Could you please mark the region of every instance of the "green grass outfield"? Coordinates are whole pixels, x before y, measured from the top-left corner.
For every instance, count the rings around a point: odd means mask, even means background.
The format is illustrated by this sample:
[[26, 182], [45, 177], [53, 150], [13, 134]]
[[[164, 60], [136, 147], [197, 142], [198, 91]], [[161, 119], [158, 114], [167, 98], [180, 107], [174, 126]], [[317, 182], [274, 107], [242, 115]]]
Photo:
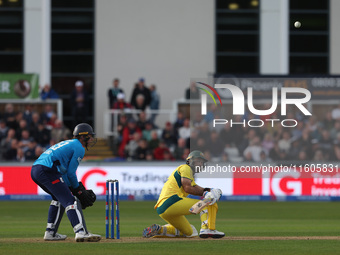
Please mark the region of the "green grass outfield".
[[[68, 241], [52, 242], [42, 241], [46, 222], [49, 201], [0, 201], [0, 254], [31, 254], [35, 255], [42, 254], [73, 254], [90, 254], [155, 254], [159, 255], [166, 254], [271, 254], [340, 254], [340, 203], [336, 202], [220, 202], [217, 220], [217, 229], [226, 233], [226, 237], [218, 240], [194, 238], [190, 239], [181, 238], [171, 239], [146, 239], [141, 237], [143, 229], [153, 223], [164, 224], [153, 209], [154, 202], [130, 201], [120, 201], [121, 225], [121, 240], [103, 240], [98, 243], [75, 243], [72, 228], [65, 214], [58, 232], [69, 235]], [[84, 210], [86, 221], [90, 231], [105, 237], [105, 208], [104, 201], [97, 201], [94, 206]], [[199, 231], [200, 225], [199, 216], [191, 215], [187, 218]]]

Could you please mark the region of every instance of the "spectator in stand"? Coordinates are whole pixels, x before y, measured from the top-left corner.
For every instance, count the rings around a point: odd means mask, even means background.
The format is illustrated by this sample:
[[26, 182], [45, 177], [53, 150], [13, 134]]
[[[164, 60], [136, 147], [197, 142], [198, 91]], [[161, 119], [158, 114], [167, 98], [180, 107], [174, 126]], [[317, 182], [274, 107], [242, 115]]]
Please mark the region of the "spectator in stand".
[[186, 118], [184, 121], [183, 126], [178, 130], [179, 138], [183, 138], [185, 139], [190, 138], [190, 119]]
[[[204, 121], [210, 123], [215, 119], [218, 119], [217, 114], [217, 106], [215, 104], [211, 104], [209, 107], [209, 108], [206, 115], [204, 117]], [[215, 127], [215, 129], [219, 126], [221, 125], [219, 125]]]
[[301, 147], [301, 150], [304, 150], [306, 152], [308, 160], [312, 158], [312, 149], [311, 151], [312, 146], [311, 139], [312, 141], [309, 130], [306, 127], [303, 131], [302, 135], [299, 140], [299, 143]]
[[185, 159], [187, 158], [190, 153], [190, 149], [188, 148], [186, 148], [183, 153], [182, 158]]
[[1, 153], [0, 158], [5, 158], [6, 160], [5, 152], [9, 150], [11, 148], [11, 144], [12, 140], [16, 139], [15, 136], [15, 130], [13, 129], [9, 129], [7, 133], [6, 137], [5, 137], [1, 140], [0, 147], [0, 151]]
[[119, 93], [117, 96], [117, 101], [114, 103], [113, 108], [114, 109], [123, 110], [125, 111], [127, 109], [132, 109], [133, 107], [129, 103], [125, 102], [125, 94], [123, 93]]
[[243, 154], [246, 161], [260, 162], [261, 160], [261, 152], [263, 151], [260, 145], [260, 138], [257, 136], [254, 137], [254, 138], [250, 140], [250, 142], [249, 146], [245, 149]]
[[40, 120], [44, 125], [48, 123], [53, 114], [55, 114], [55, 113], [51, 104], [45, 104], [44, 106], [44, 110], [40, 115]]
[[331, 159], [333, 161], [339, 161], [340, 159], [340, 144], [335, 144], [333, 148], [333, 153]]
[[145, 124], [145, 128], [142, 130], [143, 138], [144, 139], [148, 142], [151, 140], [151, 134], [153, 130], [153, 126], [151, 122], [149, 121], [148, 120]]
[[151, 139], [148, 143], [148, 147], [151, 151], [155, 151], [153, 150], [155, 149], [159, 146], [160, 140], [158, 136], [158, 134], [156, 130], [153, 130], [151, 133]]
[[224, 125], [223, 129], [221, 129], [219, 135], [219, 139], [225, 143], [225, 145], [229, 147], [234, 146], [234, 144], [231, 129], [229, 122]]
[[265, 152], [268, 156], [270, 151], [273, 147], [274, 149], [275, 142], [271, 133], [268, 133], [264, 134], [264, 136], [261, 146], [262, 144], [262, 148], [264, 152]]
[[208, 162], [212, 161], [212, 160], [211, 156], [210, 151], [207, 150], [203, 152], [204, 156], [208, 161]]
[[118, 138], [118, 142], [120, 143], [122, 139], [123, 133], [124, 128], [126, 127], [128, 123], [128, 119], [127, 115], [123, 113], [124, 114], [119, 114], [118, 116], [118, 120], [117, 131], [119, 136]]
[[18, 140], [14, 138], [14, 139], [11, 140], [6, 149], [3, 153], [3, 157], [5, 160], [12, 161], [16, 160], [18, 144]]
[[157, 160], [169, 160], [173, 159], [173, 158], [169, 150], [166, 146], [165, 142], [162, 140], [160, 140], [159, 145], [158, 147], [154, 149], [154, 159]]
[[[206, 143], [205, 139], [204, 139], [201, 137], [200, 136], [197, 140], [196, 145], [194, 146], [192, 146], [189, 148], [193, 147], [194, 150], [205, 151], [206, 151], [207, 147], [208, 147]], [[210, 156], [210, 153], [209, 154]]]
[[19, 162], [25, 162], [26, 160], [24, 152], [21, 148], [17, 148], [17, 153], [15, 158], [14, 161]]
[[13, 104], [9, 103], [5, 105], [5, 110], [3, 114], [3, 118], [6, 123], [6, 125], [8, 128], [12, 128], [16, 129], [17, 128], [16, 117], [16, 111], [15, 113]]
[[139, 132], [135, 132], [134, 134], [133, 132], [132, 139], [126, 144], [125, 149], [125, 154], [129, 159], [133, 159], [135, 157], [136, 151], [142, 138], [142, 134]]
[[39, 157], [44, 151], [42, 147], [38, 145], [38, 146], [35, 147], [35, 156], [33, 160], [35, 160], [39, 158]]
[[340, 133], [340, 120], [336, 121], [335, 121], [334, 125], [331, 129], [330, 131], [330, 135], [331, 139], [335, 140], [337, 136], [338, 133]]
[[23, 129], [22, 132], [21, 137], [22, 138], [18, 139], [18, 148], [20, 148], [23, 152], [24, 154], [30, 147], [30, 143], [34, 143], [34, 140], [30, 135], [29, 131], [27, 129]]
[[313, 159], [313, 161], [317, 162], [324, 161], [325, 161], [325, 159], [323, 151], [321, 149], [317, 149], [315, 152]]
[[229, 156], [227, 152], [223, 151], [222, 153], [221, 162], [228, 162], [229, 160]]
[[291, 160], [297, 160], [298, 158], [299, 153], [301, 150], [301, 145], [299, 143], [299, 139], [295, 137], [292, 137], [291, 140], [291, 147], [288, 153], [287, 158]]
[[282, 138], [278, 141], [278, 145], [281, 151], [283, 151], [288, 154], [291, 147], [291, 136], [289, 132], [288, 131], [284, 131], [282, 135]]
[[53, 113], [50, 118], [49, 120], [45, 125], [46, 128], [50, 130], [53, 130], [51, 129], [55, 128], [56, 123], [55, 123], [57, 119], [57, 115], [54, 113]]
[[293, 127], [295, 128], [291, 131], [292, 137], [299, 139], [302, 136], [303, 130], [305, 127], [304, 122], [300, 121], [299, 121], [296, 127]]
[[26, 160], [27, 161], [31, 161], [37, 159], [36, 156], [36, 148], [38, 147], [36, 142], [32, 140], [32, 142], [28, 143], [28, 148], [25, 152], [24, 150], [24, 156]]
[[171, 147], [177, 144], [177, 137], [175, 132], [173, 128], [171, 123], [170, 122], [166, 122], [165, 128], [163, 129], [161, 137], [165, 142], [168, 147]]
[[307, 151], [303, 151], [303, 150], [299, 152], [298, 155], [297, 160], [300, 161], [307, 161], [308, 160], [308, 156], [306, 152]]
[[324, 130], [322, 130], [322, 137], [320, 141], [319, 142], [319, 146], [323, 153], [326, 160], [329, 160], [329, 156], [332, 152], [333, 148], [333, 141], [330, 136], [330, 132], [326, 129]]
[[[340, 145], [340, 133], [338, 133], [335, 140], [333, 142], [334, 144], [339, 145]], [[312, 141], [313, 141], [313, 140], [312, 139]]]
[[147, 150], [146, 154], [146, 158], [144, 158], [148, 161], [153, 161], [154, 160], [153, 155], [153, 153], [149, 150]]
[[176, 145], [173, 155], [174, 153], [174, 158], [177, 160], [184, 160], [187, 158], [183, 158], [184, 153], [186, 148], [186, 140], [182, 138], [179, 138], [177, 142], [177, 147]]
[[51, 131], [51, 140], [53, 141], [53, 145], [54, 144], [58, 143], [64, 140], [67, 140], [72, 138], [72, 134], [70, 130], [65, 126], [64, 125], [63, 121], [59, 119], [58, 118], [55, 122], [55, 126]]
[[256, 131], [254, 130], [256, 129], [251, 129], [247, 130], [246, 136], [245, 134], [243, 138], [243, 139], [238, 146], [238, 148], [240, 152], [241, 156], [242, 155], [245, 149], [249, 146], [251, 142], [257, 135]]
[[38, 144], [40, 146], [46, 149], [50, 147], [51, 133], [51, 131], [50, 130], [46, 128], [44, 124], [40, 122], [38, 125], [38, 129], [34, 131], [33, 137], [34, 139]]
[[31, 124], [32, 120], [33, 108], [32, 104], [26, 104], [25, 107], [25, 109], [23, 113], [23, 119], [26, 120], [28, 127]]
[[109, 105], [109, 109], [113, 109], [114, 105], [117, 101], [117, 95], [120, 93], [124, 93], [122, 89], [119, 86], [120, 80], [117, 78], [115, 78], [112, 83], [112, 89], [111, 87], [108, 91]]
[[338, 106], [332, 110], [331, 115], [333, 119], [334, 120], [336, 120], [334, 121], [340, 120], [340, 104], [338, 104]]
[[199, 112], [197, 112], [194, 117], [192, 121], [192, 126], [195, 128], [200, 128], [200, 127], [205, 121], [203, 117], [205, 117]]
[[197, 143], [199, 138], [198, 133], [199, 135], [198, 129], [193, 128], [191, 133], [190, 138], [186, 140], [186, 147], [191, 149], [192, 150], [196, 150], [197, 146]]
[[198, 99], [200, 98], [200, 94], [198, 90], [195, 82], [191, 82], [190, 87], [186, 89], [185, 95], [185, 99]]
[[1, 140], [5, 138], [7, 135], [7, 133], [9, 129], [6, 125], [6, 122], [2, 119], [0, 119], [0, 143], [1, 141]]
[[131, 96], [131, 105], [137, 109], [137, 95], [142, 94], [144, 97], [144, 101], [145, 107], [149, 105], [151, 100], [150, 90], [145, 86], [145, 82], [144, 78], [140, 78], [137, 84], [136, 84]]
[[209, 123], [208, 123], [204, 121], [199, 129], [199, 132], [198, 136], [199, 138], [203, 138], [205, 142], [206, 144], [210, 138], [211, 131], [210, 131], [209, 127]]
[[16, 130], [16, 137], [19, 141], [21, 139], [22, 135], [22, 131], [28, 129], [27, 123], [26, 120], [22, 119], [21, 121], [20, 119], [19, 126]]
[[163, 160], [167, 161], [171, 161], [175, 159], [174, 158], [170, 151], [169, 150], [165, 150], [167, 151], [164, 151], [163, 156]]
[[274, 148], [271, 149], [269, 153], [269, 158], [274, 161], [283, 161], [288, 159], [288, 154], [285, 152], [280, 150], [280, 149], [277, 143], [276, 143], [274, 147]]
[[30, 134], [32, 137], [33, 135], [36, 129], [37, 131], [40, 120], [40, 116], [39, 113], [35, 112], [32, 115], [32, 121], [28, 128], [29, 128]]
[[133, 134], [136, 132], [141, 133], [141, 130], [137, 127], [136, 122], [133, 118], [132, 118], [128, 120], [128, 122], [127, 126], [123, 129], [122, 136], [122, 140], [119, 147], [119, 151], [118, 152], [120, 157], [124, 157], [126, 156], [125, 151], [125, 147], [133, 137]]
[[219, 135], [217, 131], [213, 129], [210, 134], [210, 138], [208, 144], [208, 148], [210, 152], [211, 156], [214, 160], [215, 161], [220, 160], [221, 158], [224, 147], [224, 145], [220, 139], [219, 140]]
[[136, 97], [135, 101], [135, 105], [134, 106], [136, 110], [140, 110], [143, 111], [145, 110], [147, 105], [146, 106], [145, 97], [143, 94], [138, 94]]
[[71, 98], [72, 112], [74, 126], [76, 126], [76, 124], [83, 123], [87, 122], [88, 109], [89, 103], [89, 99], [87, 91], [85, 90], [83, 81], [78, 80], [75, 84], [75, 88], [71, 94], [70, 100]]
[[138, 144], [138, 146], [135, 152], [134, 159], [139, 160], [146, 160], [147, 155], [148, 151], [147, 142], [145, 139], [141, 139]]
[[[150, 97], [151, 95], [150, 108], [152, 110], [159, 110], [160, 100], [160, 96], [157, 92], [156, 87], [153, 83], [150, 87]], [[157, 114], [158, 113], [152, 113], [151, 116], [150, 120], [154, 125]]]
[[51, 99], [58, 99], [59, 97], [58, 93], [52, 88], [50, 84], [45, 84], [40, 94], [40, 96], [42, 100]]
[[[243, 153], [243, 148], [240, 147], [240, 143], [241, 144], [246, 133], [246, 129], [242, 128], [241, 129], [239, 125], [233, 125], [231, 128], [231, 136], [233, 137], [233, 141], [235, 145], [238, 149], [241, 156]], [[233, 122], [242, 122], [242, 118], [240, 115], [236, 115], [235, 117], [235, 121]]]
[[271, 162], [272, 161], [264, 151], [261, 151], [260, 156], [261, 160], [259, 161], [264, 162]]
[[179, 128], [183, 126], [185, 117], [184, 118], [184, 114], [182, 112], [178, 112], [177, 114], [177, 118], [173, 126], [174, 128], [175, 133], [176, 131], [176, 136], [178, 132], [178, 130]]
[[18, 111], [15, 116], [15, 129], [18, 129], [20, 127], [19, 124], [22, 119], [23, 121], [23, 113], [22, 111]]
[[311, 116], [306, 124], [306, 128], [310, 131], [311, 139], [317, 139], [319, 140], [321, 138], [320, 125], [316, 117], [315, 116]]
[[323, 120], [322, 121], [322, 127], [327, 130], [329, 131], [333, 128], [335, 120], [332, 117], [332, 112], [330, 111], [328, 111], [325, 116]]
[[137, 125], [142, 131], [147, 127], [145, 127], [147, 122], [150, 122], [147, 119], [146, 114], [143, 110], [142, 113], [141, 111], [138, 117]]

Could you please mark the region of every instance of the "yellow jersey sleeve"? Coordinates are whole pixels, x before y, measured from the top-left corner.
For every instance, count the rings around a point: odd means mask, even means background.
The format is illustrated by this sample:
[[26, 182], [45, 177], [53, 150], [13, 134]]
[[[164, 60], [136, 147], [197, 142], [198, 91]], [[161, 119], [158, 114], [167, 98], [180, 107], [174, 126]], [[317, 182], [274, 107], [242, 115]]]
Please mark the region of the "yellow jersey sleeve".
[[194, 179], [193, 173], [189, 165], [183, 164], [176, 168], [176, 170], [170, 175], [168, 179], [165, 183], [163, 187], [160, 195], [155, 207], [156, 208], [161, 205], [162, 205], [165, 200], [172, 196], [176, 195], [180, 197], [185, 197], [189, 195], [189, 194], [185, 192], [182, 186], [181, 179], [182, 178], [186, 178], [191, 180], [191, 184], [192, 186], [196, 186]]

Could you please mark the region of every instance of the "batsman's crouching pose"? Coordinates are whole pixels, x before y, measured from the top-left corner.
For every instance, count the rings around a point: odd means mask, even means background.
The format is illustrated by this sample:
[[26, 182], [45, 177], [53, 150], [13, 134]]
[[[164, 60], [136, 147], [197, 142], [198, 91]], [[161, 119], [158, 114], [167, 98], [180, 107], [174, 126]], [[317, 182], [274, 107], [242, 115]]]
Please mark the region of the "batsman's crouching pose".
[[187, 198], [189, 194], [213, 198], [212, 202], [202, 210], [200, 214], [201, 222], [201, 229], [199, 235], [202, 238], [206, 238], [210, 237], [215, 238], [220, 238], [225, 236], [224, 232], [220, 232], [215, 229], [215, 224], [218, 207], [216, 203], [222, 195], [221, 190], [217, 189], [203, 188], [196, 184], [194, 180], [194, 174], [199, 171], [207, 161], [202, 152], [198, 151], [192, 151], [187, 158], [187, 162], [176, 169], [169, 177], [167, 181], [164, 185], [159, 198], [155, 206], [155, 208], [160, 217], [169, 224], [162, 226], [154, 224], [144, 229], [143, 233], [143, 237], [193, 237], [198, 235], [197, 231], [194, 226], [189, 223], [185, 216], [190, 214], [189, 209], [200, 200]]
[[38, 184], [43, 190], [52, 196], [52, 200], [49, 208], [47, 225], [44, 240], [51, 241], [65, 240], [68, 236], [57, 233], [58, 228], [65, 210], [75, 233], [75, 240], [78, 242], [96, 242], [100, 240], [102, 236], [88, 233], [82, 211], [82, 210], [89, 206], [92, 206], [96, 199], [96, 196], [92, 190], [86, 190], [82, 183], [77, 180], [76, 172], [77, 168], [85, 153], [85, 148], [91, 147], [96, 143], [95, 134], [91, 126], [85, 123], [81, 123], [75, 127], [73, 133], [74, 139], [63, 141], [51, 147], [42, 154], [34, 163], [31, 170], [31, 176], [34, 182]]

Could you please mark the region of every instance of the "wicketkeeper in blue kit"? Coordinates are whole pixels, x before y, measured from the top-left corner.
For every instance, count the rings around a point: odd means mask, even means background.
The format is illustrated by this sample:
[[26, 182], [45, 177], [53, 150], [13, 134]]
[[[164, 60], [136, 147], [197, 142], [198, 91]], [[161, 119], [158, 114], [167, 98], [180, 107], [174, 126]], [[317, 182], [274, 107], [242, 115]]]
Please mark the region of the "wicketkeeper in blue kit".
[[77, 167], [85, 155], [85, 148], [92, 147], [96, 142], [95, 134], [91, 126], [85, 123], [81, 123], [74, 128], [73, 135], [73, 139], [62, 141], [46, 150], [34, 163], [31, 170], [31, 176], [34, 182], [38, 184], [43, 190], [52, 196], [52, 200], [49, 208], [47, 225], [44, 240], [49, 241], [65, 240], [68, 236], [57, 233], [58, 228], [65, 210], [75, 233], [75, 240], [78, 242], [99, 242], [102, 236], [89, 233], [87, 230], [82, 210], [89, 206], [92, 206], [96, 199], [96, 196], [92, 190], [86, 190], [82, 183], [78, 181], [76, 174]]

